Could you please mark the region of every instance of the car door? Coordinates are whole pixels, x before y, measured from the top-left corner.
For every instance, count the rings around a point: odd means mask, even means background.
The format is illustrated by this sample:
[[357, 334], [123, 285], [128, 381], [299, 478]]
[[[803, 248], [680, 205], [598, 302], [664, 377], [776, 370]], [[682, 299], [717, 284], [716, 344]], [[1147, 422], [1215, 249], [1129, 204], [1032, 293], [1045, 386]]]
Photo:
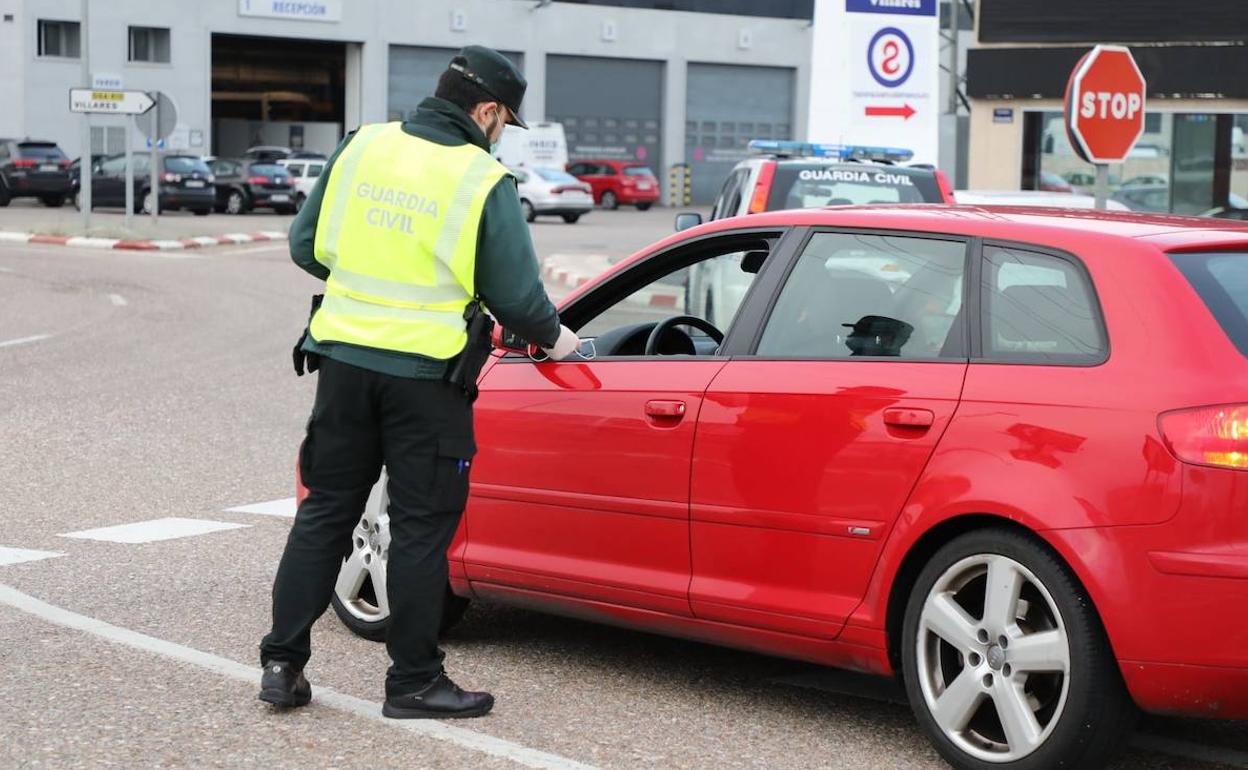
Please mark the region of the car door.
[[110, 158], [101, 162], [98, 174], [93, 175], [92, 184], [93, 206], [124, 206], [125, 155]]
[[852, 232], [813, 232], [801, 248], [754, 344], [727, 351], [733, 356], [709, 386], [699, 415], [691, 484], [691, 607], [698, 618], [833, 639], [863, 595], [884, 539], [958, 405], [967, 365], [963, 300], [969, 249], [967, 241], [939, 236]]
[[696, 346], [674, 355], [644, 355], [643, 346], [656, 321], [679, 314], [682, 273], [676, 272], [690, 261], [740, 251], [742, 239], [759, 242], [758, 235], [694, 239], [696, 243], [652, 256], [562, 310], [563, 322], [598, 343], [596, 359], [537, 363], [515, 354], [504, 357], [486, 373], [476, 411], [478, 447], [468, 517], [465, 568], [478, 593], [536, 591], [689, 616], [689, 481], [695, 427], [707, 385], [726, 362], [712, 338], [675, 334], [674, 342]]

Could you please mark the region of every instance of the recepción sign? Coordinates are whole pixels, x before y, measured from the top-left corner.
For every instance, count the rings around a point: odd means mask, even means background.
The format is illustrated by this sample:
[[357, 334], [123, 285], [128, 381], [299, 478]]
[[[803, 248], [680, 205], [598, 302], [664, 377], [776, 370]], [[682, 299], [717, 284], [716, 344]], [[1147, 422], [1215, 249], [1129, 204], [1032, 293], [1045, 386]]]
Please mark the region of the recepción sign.
[[343, 0], [239, 0], [239, 15], [242, 16], [326, 22], [341, 22]]

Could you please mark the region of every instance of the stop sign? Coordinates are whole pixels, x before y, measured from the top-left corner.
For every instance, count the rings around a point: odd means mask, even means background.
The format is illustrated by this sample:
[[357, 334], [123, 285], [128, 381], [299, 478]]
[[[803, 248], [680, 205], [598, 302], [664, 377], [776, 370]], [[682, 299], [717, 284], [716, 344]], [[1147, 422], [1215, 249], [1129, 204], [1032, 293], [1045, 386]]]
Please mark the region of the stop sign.
[[1065, 99], [1065, 116], [1068, 136], [1078, 155], [1086, 161], [1096, 164], [1119, 162], [1126, 157], [1143, 131], [1145, 98], [1145, 81], [1129, 50], [1123, 46], [1098, 45], [1077, 63], [1068, 81]]

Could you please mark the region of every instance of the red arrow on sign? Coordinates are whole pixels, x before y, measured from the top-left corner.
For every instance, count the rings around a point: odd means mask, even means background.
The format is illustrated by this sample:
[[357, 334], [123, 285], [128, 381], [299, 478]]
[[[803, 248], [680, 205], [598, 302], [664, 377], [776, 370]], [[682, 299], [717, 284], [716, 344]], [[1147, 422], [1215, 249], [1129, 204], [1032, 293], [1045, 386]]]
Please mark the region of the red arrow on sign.
[[905, 104], [900, 107], [869, 106], [865, 107], [865, 116], [880, 117], [900, 117], [907, 120], [917, 112], [909, 104]]

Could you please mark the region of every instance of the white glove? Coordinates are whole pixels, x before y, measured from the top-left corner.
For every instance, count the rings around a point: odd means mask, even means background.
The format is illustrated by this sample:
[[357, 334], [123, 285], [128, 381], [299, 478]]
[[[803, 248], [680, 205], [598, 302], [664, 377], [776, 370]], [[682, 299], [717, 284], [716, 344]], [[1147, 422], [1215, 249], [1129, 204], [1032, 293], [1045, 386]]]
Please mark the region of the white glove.
[[565, 326], [561, 325], [559, 338], [552, 348], [543, 348], [543, 350], [550, 358], [557, 361], [563, 360], [579, 350], [581, 343], [577, 335], [571, 330]]

